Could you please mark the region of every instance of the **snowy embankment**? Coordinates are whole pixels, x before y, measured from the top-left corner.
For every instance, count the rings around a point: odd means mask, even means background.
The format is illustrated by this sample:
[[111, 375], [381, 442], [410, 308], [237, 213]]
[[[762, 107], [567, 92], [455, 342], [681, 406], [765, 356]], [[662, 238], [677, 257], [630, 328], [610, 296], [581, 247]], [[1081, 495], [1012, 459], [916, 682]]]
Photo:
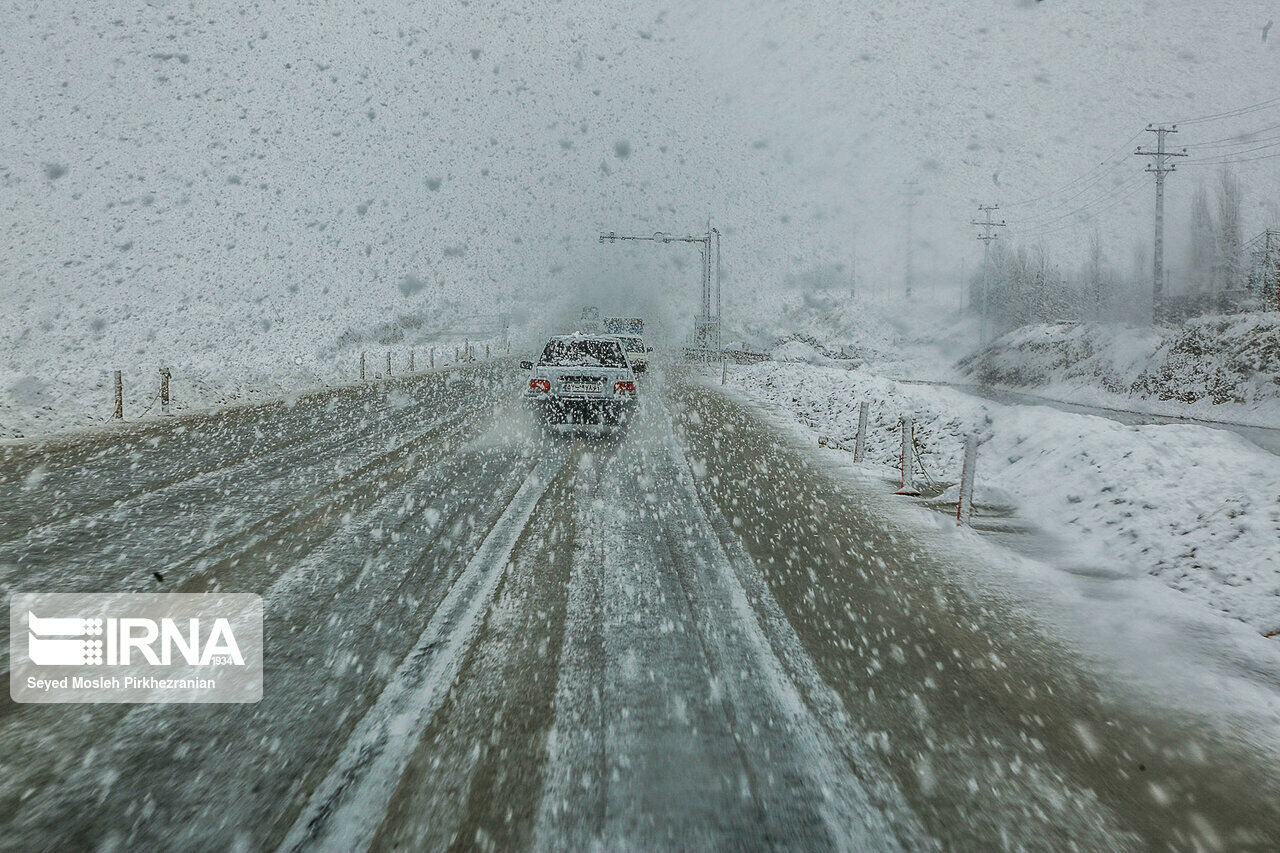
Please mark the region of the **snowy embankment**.
[[[409, 371], [409, 352], [413, 350], [415, 371], [430, 369], [433, 349], [437, 368], [457, 363], [464, 338], [448, 336], [439, 341], [418, 343], [398, 339], [392, 345], [354, 340], [318, 353], [295, 347], [292, 352], [246, 351], [230, 354], [210, 350], [181, 353], [163, 362], [170, 370], [170, 414], [182, 414], [289, 397], [360, 381], [360, 352], [366, 355], [365, 377], [370, 381], [387, 377], [387, 354], [391, 355], [391, 375], [400, 377]], [[55, 369], [46, 374], [0, 364], [0, 440], [31, 438], [114, 423], [114, 374], [108, 367], [84, 370]], [[161, 417], [160, 384], [159, 364], [122, 369], [124, 422]], [[471, 340], [477, 357], [483, 357], [487, 344], [495, 354], [500, 346], [498, 338]]]
[[952, 389], [899, 383], [864, 370], [766, 362], [730, 372], [732, 390], [793, 416], [808, 427], [816, 444], [819, 435], [853, 448], [860, 401], [871, 403], [866, 465], [870, 471], [892, 478], [900, 448], [899, 416], [913, 415], [924, 469], [941, 486], [958, 480], [964, 435], [977, 429], [982, 439], [978, 462], [979, 495], [1010, 496], [1020, 514], [1071, 544], [1065, 558], [1072, 570], [1133, 578], [1145, 573], [1266, 634], [1280, 629], [1280, 459], [1229, 432], [1188, 425], [1127, 426], [1099, 417], [1066, 413], [1043, 407], [1009, 406], [981, 400]]
[[1193, 319], [1175, 329], [1093, 324], [1038, 324], [1019, 328], [959, 362], [959, 368], [970, 380], [989, 385], [1026, 389], [1073, 401], [1213, 420], [1235, 420], [1266, 426], [1280, 425], [1280, 313], [1257, 313]]

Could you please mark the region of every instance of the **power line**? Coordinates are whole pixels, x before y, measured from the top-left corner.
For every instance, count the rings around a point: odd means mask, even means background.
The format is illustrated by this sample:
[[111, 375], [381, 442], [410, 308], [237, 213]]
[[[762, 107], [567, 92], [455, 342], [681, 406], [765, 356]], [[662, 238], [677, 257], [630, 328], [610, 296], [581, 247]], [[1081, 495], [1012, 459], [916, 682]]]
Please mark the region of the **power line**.
[[1280, 156], [1280, 152], [1248, 158], [1235, 159], [1205, 160], [1188, 161], [1185, 165], [1192, 166], [1203, 166], [1232, 165], [1242, 163], [1247, 163], [1273, 159]]
[[[1005, 207], [1020, 207], [1046, 199], [1065, 191], [1081, 181], [1086, 180], [1098, 170], [1122, 155], [1126, 156], [1130, 144], [1140, 137], [1144, 130], [1139, 130], [1122, 144], [1116, 151], [1105, 158], [1087, 172], [1058, 188], [1040, 196], [1008, 203], [1006, 203]], [[1112, 167], [1118, 166], [1124, 160], [1116, 160]]]
[[1190, 149], [1225, 147], [1248, 144], [1265, 140], [1246, 137], [1255, 137], [1261, 134], [1280, 129], [1280, 123], [1251, 131], [1244, 131], [1228, 136], [1197, 143], [1193, 143], [1187, 146]]
[[1139, 184], [1144, 180], [1141, 175], [1129, 177], [1118, 186], [1106, 194], [1093, 199], [1075, 208], [1062, 213], [1045, 218], [1033, 219], [1024, 224], [1030, 230], [1036, 230], [1075, 216], [1114, 199], [1126, 191]]
[[1225, 119], [1253, 113], [1280, 105], [1280, 97], [1278, 97], [1229, 111], [1168, 123], [1176, 125], [1190, 125]]
[[[1137, 191], [1141, 189], [1145, 179], [1140, 175], [1127, 185], [1127, 191], [1106, 200], [1103, 205], [1089, 210], [1081, 209], [1076, 214], [1089, 213], [1088, 220], [1095, 220], [1100, 216], [1111, 211], [1132, 200]], [[1074, 217], [1055, 225], [1039, 226], [1017, 233], [1024, 239], [1038, 239], [1070, 229], [1079, 227], [1089, 223], [1079, 221]]]
[[[1145, 182], [1145, 178], [1140, 174], [1129, 181], [1115, 194], [1109, 197], [1098, 199], [1078, 209], [1060, 217], [1055, 221], [1024, 228], [1015, 228], [1019, 236], [1025, 239], [1036, 239], [1086, 224], [1090, 220], [1095, 220], [1100, 216], [1113, 210], [1132, 199]], [[1083, 222], [1079, 220], [1087, 213], [1087, 220]]]

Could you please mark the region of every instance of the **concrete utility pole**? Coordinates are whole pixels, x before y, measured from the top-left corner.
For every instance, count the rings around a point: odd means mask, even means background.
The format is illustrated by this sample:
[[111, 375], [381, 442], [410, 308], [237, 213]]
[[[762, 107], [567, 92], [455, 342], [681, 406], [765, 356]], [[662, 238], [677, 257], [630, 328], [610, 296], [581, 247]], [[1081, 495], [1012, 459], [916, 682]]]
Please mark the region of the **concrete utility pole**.
[[703, 235], [675, 236], [659, 231], [650, 236], [636, 235], [619, 235], [614, 232], [600, 233], [599, 243], [623, 241], [645, 241], [668, 244], [674, 242], [700, 244], [701, 260], [701, 306], [700, 313], [695, 322], [695, 345], [702, 350], [721, 350], [721, 287], [720, 232], [708, 224], [708, 230]]
[[1138, 148], [1134, 155], [1155, 158], [1147, 167], [1146, 171], [1155, 174], [1156, 189], [1153, 285], [1153, 322], [1159, 321], [1163, 312], [1164, 268], [1163, 260], [1164, 240], [1164, 181], [1167, 174], [1176, 170], [1175, 164], [1168, 162], [1167, 158], [1188, 156], [1185, 148], [1178, 152], [1172, 152], [1166, 149], [1166, 138], [1168, 134], [1178, 132], [1176, 126], [1149, 125], [1145, 131], [1157, 134], [1157, 146], [1155, 150]]
[[982, 343], [986, 343], [989, 305], [990, 253], [991, 247], [991, 241], [997, 239], [998, 235], [993, 229], [999, 227], [1006, 227], [1005, 221], [995, 222], [992, 217], [993, 213], [999, 209], [999, 205], [985, 205], [978, 208], [980, 212], [985, 213], [985, 221], [971, 220], [971, 224], [981, 227], [984, 231], [977, 237], [984, 243], [984, 261], [981, 314], [980, 323], [980, 337]]
[[904, 277], [905, 293], [905, 298], [911, 299], [914, 280], [913, 258], [914, 248], [914, 209], [918, 198], [922, 193], [913, 181], [906, 183], [906, 210], [907, 220], [906, 224], [905, 269]]

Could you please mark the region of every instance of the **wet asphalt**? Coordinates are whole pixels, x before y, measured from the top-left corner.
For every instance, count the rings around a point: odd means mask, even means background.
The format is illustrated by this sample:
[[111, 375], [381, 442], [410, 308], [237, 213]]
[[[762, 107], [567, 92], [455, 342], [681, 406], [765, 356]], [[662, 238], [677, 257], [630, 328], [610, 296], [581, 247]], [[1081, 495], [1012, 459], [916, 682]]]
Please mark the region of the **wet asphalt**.
[[831, 478], [748, 409], [678, 371], [650, 375], [637, 419], [619, 432], [542, 430], [514, 400], [519, 374], [503, 362], [329, 392], [295, 400], [0, 449], [0, 579], [5, 591], [255, 592], [265, 598], [265, 695], [254, 705], [20, 705], [7, 700], [0, 712], [0, 847], [154, 849], [738, 849], [985, 850], [1274, 849], [1280, 836], [1280, 783], [1246, 732], [1222, 731], [1184, 711], [1141, 705], [1030, 621], [1016, 603], [974, 594], [961, 559], [883, 511], [883, 497]]

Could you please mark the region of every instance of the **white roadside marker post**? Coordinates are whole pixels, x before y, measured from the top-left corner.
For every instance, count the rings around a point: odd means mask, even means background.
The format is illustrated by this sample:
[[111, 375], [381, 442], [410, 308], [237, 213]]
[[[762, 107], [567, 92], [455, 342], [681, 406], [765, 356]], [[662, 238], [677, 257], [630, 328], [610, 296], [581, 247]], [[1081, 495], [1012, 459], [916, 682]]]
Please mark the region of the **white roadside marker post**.
[[360, 355], [359, 378], [361, 382], [364, 382], [366, 377], [366, 356], [363, 350]]
[[901, 488], [895, 494], [907, 496], [920, 496], [914, 480], [914, 458], [912, 438], [913, 434], [913, 418], [904, 415], [901, 419], [902, 431], [902, 447], [900, 456], [901, 478]]
[[485, 358], [487, 361], [490, 357], [490, 344], [486, 342], [485, 351]]
[[721, 361], [722, 371], [721, 382], [722, 386], [726, 384], [727, 374], [727, 361], [724, 353], [722, 349], [721, 354]]
[[122, 370], [114, 370], [114, 401], [113, 418], [119, 420], [123, 420], [123, 395], [122, 374]]
[[429, 362], [429, 367], [434, 370], [435, 366], [435, 346], [430, 347]]
[[392, 374], [391, 353], [389, 349], [386, 353], [386, 375], [389, 379]]
[[965, 444], [964, 457], [957, 510], [957, 525], [971, 526], [973, 506], [974, 482], [978, 437], [976, 433], [971, 433], [966, 437]]
[[409, 352], [409, 362], [408, 369], [410, 373], [415, 372], [415, 359], [414, 350], [411, 348]]
[[866, 436], [869, 412], [869, 401], [863, 401], [860, 405], [858, 427], [854, 452], [854, 462], [860, 462], [864, 460], [865, 450]]

